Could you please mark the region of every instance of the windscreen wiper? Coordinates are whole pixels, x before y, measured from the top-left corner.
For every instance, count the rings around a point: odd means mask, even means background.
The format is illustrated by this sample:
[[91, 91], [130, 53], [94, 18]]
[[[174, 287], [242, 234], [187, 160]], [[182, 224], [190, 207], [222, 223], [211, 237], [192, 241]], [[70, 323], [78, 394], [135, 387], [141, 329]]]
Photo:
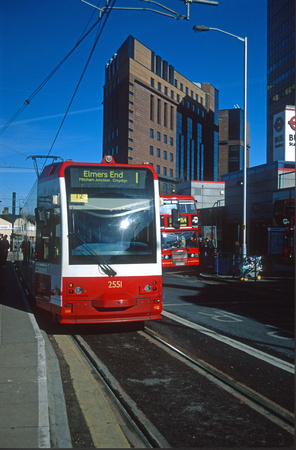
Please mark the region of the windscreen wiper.
[[89, 255], [94, 256], [99, 266], [103, 271], [104, 273], [110, 277], [113, 277], [117, 275], [117, 272], [109, 265], [104, 261], [101, 260], [98, 256], [87, 243], [82, 240], [80, 236], [79, 236], [74, 232], [69, 232], [69, 236], [73, 236], [79, 244], [84, 246], [84, 248], [88, 251]]

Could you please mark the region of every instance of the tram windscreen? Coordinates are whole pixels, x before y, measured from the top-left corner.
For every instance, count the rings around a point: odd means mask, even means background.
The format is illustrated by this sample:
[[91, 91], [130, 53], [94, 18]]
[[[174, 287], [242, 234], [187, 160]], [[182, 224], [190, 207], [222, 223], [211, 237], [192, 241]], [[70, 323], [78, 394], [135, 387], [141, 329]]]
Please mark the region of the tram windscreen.
[[69, 264], [93, 264], [100, 263], [115, 264], [150, 263], [156, 261], [156, 241], [154, 187], [154, 179], [152, 171], [147, 168], [134, 168], [86, 166], [72, 166], [65, 169], [65, 174], [68, 204], [69, 244]]

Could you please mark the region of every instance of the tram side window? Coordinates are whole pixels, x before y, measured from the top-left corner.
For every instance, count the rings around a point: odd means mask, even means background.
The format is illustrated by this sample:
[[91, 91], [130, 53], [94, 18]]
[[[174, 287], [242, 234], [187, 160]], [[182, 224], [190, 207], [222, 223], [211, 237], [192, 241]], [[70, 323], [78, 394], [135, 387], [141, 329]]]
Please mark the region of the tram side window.
[[60, 209], [56, 207], [48, 209], [45, 209], [41, 219], [37, 220], [37, 227], [36, 250], [36, 256], [39, 261], [49, 262], [50, 263], [59, 264], [61, 260], [60, 256], [61, 254], [61, 224]]

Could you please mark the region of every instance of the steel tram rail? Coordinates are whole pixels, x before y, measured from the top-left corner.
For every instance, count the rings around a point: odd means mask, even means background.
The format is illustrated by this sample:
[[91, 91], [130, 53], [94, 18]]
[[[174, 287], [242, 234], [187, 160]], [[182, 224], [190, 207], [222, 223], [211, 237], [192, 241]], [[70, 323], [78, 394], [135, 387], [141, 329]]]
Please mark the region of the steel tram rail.
[[72, 338], [77, 347], [108, 392], [113, 400], [132, 427], [137, 435], [147, 448], [169, 448], [171, 447], [168, 442], [160, 433], [144, 414], [139, 410], [133, 400], [122, 391], [116, 379], [111, 374], [106, 367], [98, 358], [81, 336], [75, 334]]
[[230, 377], [214, 368], [198, 358], [194, 358], [165, 339], [150, 329], [145, 327], [144, 333], [148, 335], [153, 339], [161, 343], [164, 347], [168, 348], [206, 373], [210, 375], [225, 386], [230, 388], [244, 398], [248, 400], [248, 405], [251, 401], [252, 406], [260, 413], [265, 412], [265, 414], [271, 421], [273, 417], [280, 426], [290, 433], [294, 435], [294, 414], [277, 404], [276, 404], [259, 393], [236, 381]]
[[[229, 391], [231, 395], [238, 395], [247, 405], [266, 417], [291, 434], [294, 434], [294, 414], [255, 391], [240, 383], [201, 360], [191, 356], [182, 349], [177, 347], [152, 330], [145, 326], [144, 330], [139, 332], [147, 335], [149, 339], [156, 342], [166, 351], [170, 351], [178, 355], [178, 357], [192, 364], [205, 374], [211, 376], [213, 380], [221, 385]], [[140, 418], [144, 416], [137, 408], [133, 401], [126, 394], [122, 392], [118, 383], [113, 377], [104, 365], [85, 342], [81, 336], [75, 335], [74, 339], [82, 352], [88, 360], [116, 403], [123, 412], [141, 438], [149, 448], [162, 447], [166, 441], [165, 447], [169, 447], [168, 443], [149, 420], [145, 417], [143, 421]]]

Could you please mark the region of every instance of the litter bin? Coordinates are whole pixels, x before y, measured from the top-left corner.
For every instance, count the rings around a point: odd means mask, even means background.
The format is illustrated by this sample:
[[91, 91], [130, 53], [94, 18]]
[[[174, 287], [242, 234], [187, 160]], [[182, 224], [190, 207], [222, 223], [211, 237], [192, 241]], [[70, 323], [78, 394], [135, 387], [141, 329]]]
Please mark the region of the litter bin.
[[233, 258], [233, 257], [232, 253], [225, 253], [219, 252], [221, 253], [218, 253], [215, 259], [215, 270], [216, 274], [221, 274], [225, 275], [232, 274]]

